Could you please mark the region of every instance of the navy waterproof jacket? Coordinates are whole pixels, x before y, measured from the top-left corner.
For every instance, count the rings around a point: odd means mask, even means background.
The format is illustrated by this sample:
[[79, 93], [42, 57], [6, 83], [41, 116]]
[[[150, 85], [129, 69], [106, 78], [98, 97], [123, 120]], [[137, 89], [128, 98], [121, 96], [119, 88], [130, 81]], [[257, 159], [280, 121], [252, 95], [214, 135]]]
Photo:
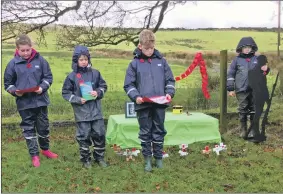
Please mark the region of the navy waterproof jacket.
[[[248, 71], [254, 69], [258, 62], [257, 61], [257, 57], [255, 53], [258, 49], [258, 48], [255, 42], [252, 37], [245, 37], [240, 40], [236, 49], [237, 53], [239, 53], [239, 56], [235, 57], [232, 62], [228, 71], [227, 80], [227, 90], [230, 91], [235, 91], [236, 93], [249, 91], [252, 89], [249, 87], [248, 76]], [[242, 53], [242, 48], [245, 46], [249, 46], [253, 47], [251, 53], [247, 54], [246, 55]], [[268, 67], [267, 74], [270, 70]]]
[[[31, 57], [27, 60], [20, 57], [18, 53], [16, 52], [14, 57], [8, 64], [5, 70], [4, 75], [4, 87], [7, 92], [16, 97], [17, 110], [23, 110], [27, 109], [40, 107], [44, 106], [48, 106], [50, 103], [47, 91], [50, 86], [51, 86], [53, 79], [52, 73], [50, 67], [48, 63], [38, 52], [33, 49]], [[34, 92], [30, 93], [25, 93], [21, 96], [17, 96], [15, 93], [16, 90], [20, 90], [32, 88], [37, 86], [41, 86], [43, 92], [40, 95]]]
[[[170, 67], [167, 62], [159, 52], [158, 50], [154, 50], [153, 55], [149, 58], [143, 58], [141, 50], [137, 48], [134, 52], [134, 58], [129, 65], [127, 69], [124, 84], [124, 90], [132, 101], [135, 102], [137, 97], [145, 97], [164, 96], [168, 94], [173, 98], [175, 94], [175, 80], [172, 72]], [[152, 106], [148, 103], [143, 103], [139, 105], [135, 104], [136, 111], [137, 110]]]
[[[62, 90], [62, 94], [63, 98], [71, 103], [73, 108], [76, 122], [89, 121], [97, 120], [103, 118], [102, 113], [101, 104], [101, 100], [104, 96], [104, 95], [107, 90], [107, 86], [99, 71], [95, 69], [91, 68], [90, 55], [87, 47], [79, 45], [75, 47], [74, 54], [73, 52], [72, 67], [73, 71], [66, 77]], [[97, 92], [98, 96], [95, 100], [90, 100], [83, 104], [81, 102], [82, 94], [80, 88], [80, 82], [82, 81], [87, 82], [91, 82], [93, 90]], [[89, 65], [84, 68], [78, 67], [78, 58], [82, 55], [88, 56]]]

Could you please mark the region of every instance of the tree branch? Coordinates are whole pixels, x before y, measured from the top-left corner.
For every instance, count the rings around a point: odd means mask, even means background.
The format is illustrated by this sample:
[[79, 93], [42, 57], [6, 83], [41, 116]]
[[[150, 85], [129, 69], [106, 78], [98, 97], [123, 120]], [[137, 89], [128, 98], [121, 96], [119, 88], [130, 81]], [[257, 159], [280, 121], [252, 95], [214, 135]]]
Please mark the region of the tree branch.
[[[36, 30], [42, 30], [44, 27], [49, 25], [57, 21], [58, 21], [59, 17], [63, 16], [64, 15], [68, 12], [72, 10], [77, 10], [81, 7], [82, 1], [78, 1], [77, 0], [76, 5], [60, 10], [58, 4], [55, 2], [39, 2], [44, 4], [40, 4], [38, 2], [32, 3], [34, 2], [28, 2], [26, 6], [25, 2], [19, 2], [23, 4], [18, 4], [18, 2], [14, 2], [12, 1], [10, 2], [4, 2], [3, 4], [4, 10], [3, 8], [2, 19], [2, 27], [5, 31], [5, 28], [9, 25], [8, 29], [13, 31], [15, 32], [11, 35], [2, 36], [2, 41], [8, 40], [14, 38], [18, 35], [17, 32], [28, 34]], [[21, 26], [11, 25], [16, 23], [29, 21], [33, 19], [45, 18], [48, 17], [49, 15], [49, 17], [44, 23], [29, 25], [28, 29], [23, 29], [25, 28]], [[43, 16], [42, 13], [41, 13], [36, 16], [20, 16], [20, 13], [16, 14], [13, 12], [17, 11], [22, 13], [26, 11], [29, 12], [32, 10], [35, 11], [39, 11], [43, 12]], [[55, 14], [47, 13], [47, 11], [52, 9], [49, 8], [51, 7], [44, 7], [43, 5], [53, 6], [54, 8]], [[5, 21], [5, 15], [10, 15], [8, 14], [15, 16], [10, 19]]]

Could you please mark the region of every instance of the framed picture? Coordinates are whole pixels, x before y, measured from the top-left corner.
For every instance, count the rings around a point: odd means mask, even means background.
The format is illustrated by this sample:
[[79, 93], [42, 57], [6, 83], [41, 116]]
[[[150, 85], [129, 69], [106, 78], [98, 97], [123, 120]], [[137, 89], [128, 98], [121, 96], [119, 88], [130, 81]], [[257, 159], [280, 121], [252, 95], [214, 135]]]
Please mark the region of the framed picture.
[[126, 102], [125, 107], [125, 117], [128, 118], [136, 118], [137, 116], [135, 110], [135, 106], [134, 102]]

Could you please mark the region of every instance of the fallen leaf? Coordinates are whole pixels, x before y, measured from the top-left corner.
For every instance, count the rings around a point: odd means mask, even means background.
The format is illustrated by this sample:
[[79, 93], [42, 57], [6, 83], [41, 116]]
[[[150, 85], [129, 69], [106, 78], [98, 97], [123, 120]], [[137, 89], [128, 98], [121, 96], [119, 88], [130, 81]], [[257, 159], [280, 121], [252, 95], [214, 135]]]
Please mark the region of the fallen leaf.
[[228, 192], [229, 191], [234, 188], [234, 186], [230, 184], [226, 184], [222, 185], [224, 186], [224, 191]]
[[164, 182], [164, 188], [169, 188], [169, 183], [168, 182]]
[[233, 187], [234, 189], [234, 186], [230, 184], [227, 184], [223, 185], [224, 187], [232, 189]]
[[264, 149], [264, 152], [274, 152], [275, 148], [274, 148], [270, 146], [266, 146]]
[[159, 184], [156, 184], [156, 190], [160, 190], [160, 188], [161, 188]]
[[246, 166], [250, 167], [251, 165], [252, 164], [248, 161], [244, 161], [243, 164]]
[[96, 191], [98, 192], [101, 191], [100, 187], [96, 187], [95, 190]]

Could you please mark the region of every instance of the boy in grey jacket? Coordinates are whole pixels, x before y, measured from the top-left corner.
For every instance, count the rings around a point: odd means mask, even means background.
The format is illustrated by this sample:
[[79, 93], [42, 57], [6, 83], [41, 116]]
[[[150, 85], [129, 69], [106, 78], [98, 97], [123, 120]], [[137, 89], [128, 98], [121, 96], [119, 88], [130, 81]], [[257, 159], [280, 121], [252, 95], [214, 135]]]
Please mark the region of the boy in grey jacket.
[[[89, 148], [93, 143], [94, 150], [93, 155], [94, 159], [99, 165], [103, 167], [108, 167], [104, 160], [105, 146], [105, 129], [104, 122], [102, 114], [101, 105], [101, 100], [104, 96], [107, 89], [106, 83], [98, 70], [91, 68], [90, 55], [87, 47], [83, 46], [76, 46], [74, 52], [72, 62], [72, 67], [73, 71], [66, 78], [62, 90], [62, 94], [63, 98], [71, 103], [74, 111], [75, 118], [77, 125], [77, 129], [76, 138], [79, 145], [80, 154], [82, 163], [85, 168], [91, 168], [91, 154]], [[89, 83], [91, 88], [91, 92], [89, 94], [92, 99], [88, 100], [82, 97], [81, 85], [85, 84]]]
[[[247, 134], [247, 119], [249, 114], [251, 123], [252, 123], [255, 113], [255, 109], [253, 99], [252, 90], [249, 86], [248, 77], [248, 71], [254, 69], [257, 64], [257, 57], [255, 53], [258, 49], [256, 44], [252, 37], [243, 37], [239, 42], [236, 51], [239, 55], [235, 57], [231, 64], [228, 72], [227, 81], [227, 89], [229, 93], [229, 96], [236, 96], [238, 103], [238, 107], [240, 123], [240, 127], [241, 132], [240, 136], [244, 139], [248, 137], [252, 138], [257, 135], [258, 131], [252, 130], [250, 134]], [[265, 74], [269, 73], [270, 69], [266, 65], [260, 68]]]

